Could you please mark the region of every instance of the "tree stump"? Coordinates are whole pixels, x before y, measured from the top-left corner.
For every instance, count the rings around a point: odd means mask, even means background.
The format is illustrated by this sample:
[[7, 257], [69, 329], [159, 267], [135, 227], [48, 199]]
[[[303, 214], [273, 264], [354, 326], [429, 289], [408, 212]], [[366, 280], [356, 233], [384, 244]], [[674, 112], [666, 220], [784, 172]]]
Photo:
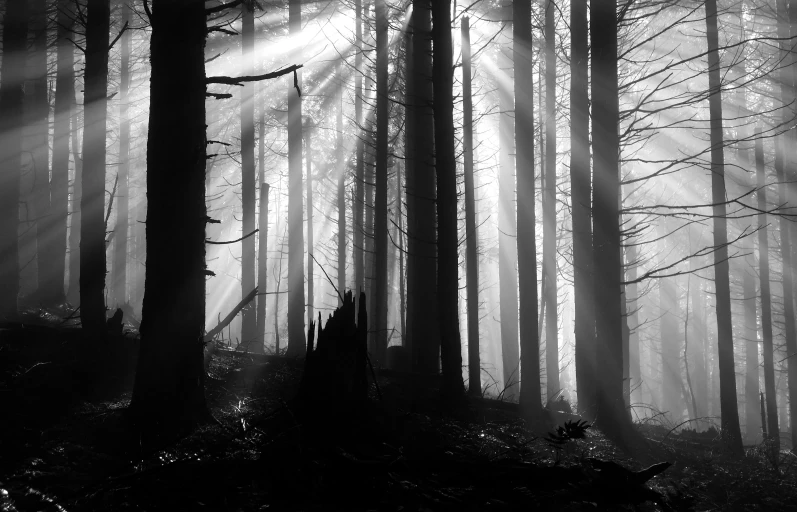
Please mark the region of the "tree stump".
[[363, 406], [367, 398], [368, 385], [367, 380], [367, 318], [365, 293], [361, 292], [359, 303], [359, 314], [355, 317], [355, 303], [351, 290], [345, 296], [342, 305], [329, 318], [324, 329], [320, 328], [321, 319], [319, 314], [319, 330], [317, 342], [314, 347], [315, 324], [311, 324], [308, 335], [307, 357], [298, 393], [294, 401], [297, 409], [303, 416], [322, 417], [334, 410], [344, 413], [355, 412]]

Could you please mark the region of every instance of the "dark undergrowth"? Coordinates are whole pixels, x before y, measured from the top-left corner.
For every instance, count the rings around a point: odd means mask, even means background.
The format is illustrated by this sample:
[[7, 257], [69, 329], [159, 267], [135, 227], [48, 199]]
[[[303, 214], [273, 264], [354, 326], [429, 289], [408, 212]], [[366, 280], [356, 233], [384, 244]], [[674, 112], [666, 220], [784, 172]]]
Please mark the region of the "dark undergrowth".
[[[125, 416], [131, 393], [137, 344], [135, 334], [116, 335], [100, 346], [82, 340], [80, 330], [39, 314], [25, 323], [0, 330], [0, 511], [157, 510], [377, 510], [381, 511], [578, 510], [794, 510], [797, 502], [797, 460], [784, 451], [775, 465], [763, 448], [751, 449], [737, 461], [723, 453], [717, 433], [675, 433], [660, 427], [640, 426], [644, 435], [671, 466], [647, 480], [664, 466], [644, 474], [640, 464], [619, 451], [596, 429], [562, 429], [558, 436], [533, 436], [509, 405], [476, 400], [454, 420], [437, 414], [435, 382], [384, 372], [372, 386], [368, 406], [353, 416], [333, 412], [301, 424], [292, 407], [302, 369], [299, 361], [220, 350], [211, 359], [206, 386], [209, 420], [167, 447], [150, 453], [138, 441]], [[578, 419], [560, 414], [555, 423]]]

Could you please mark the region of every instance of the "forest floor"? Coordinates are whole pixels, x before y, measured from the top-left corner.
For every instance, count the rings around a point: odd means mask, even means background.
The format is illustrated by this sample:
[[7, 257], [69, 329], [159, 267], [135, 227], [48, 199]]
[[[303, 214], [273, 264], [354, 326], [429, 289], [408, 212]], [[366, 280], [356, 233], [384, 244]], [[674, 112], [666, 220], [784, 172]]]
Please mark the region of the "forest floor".
[[[368, 407], [359, 418], [329, 417], [312, 426], [299, 425], [289, 409], [302, 372], [300, 361], [220, 350], [211, 359], [206, 384], [207, 403], [213, 418], [188, 435], [157, 451], [143, 452], [124, 415], [131, 395], [137, 341], [134, 334], [113, 337], [101, 358], [106, 377], [101, 382], [90, 378], [81, 331], [40, 315], [36, 321], [0, 330], [0, 511], [167, 510], [245, 511], [256, 510], [448, 511], [513, 510], [795, 510], [797, 499], [797, 457], [784, 451], [775, 465], [760, 447], [749, 447], [739, 460], [724, 453], [716, 432], [675, 432], [659, 426], [639, 425], [643, 434], [671, 466], [645, 483], [640, 462], [623, 454], [595, 428], [561, 430], [558, 443], [531, 434], [508, 404], [476, 400], [464, 416], [455, 420], [438, 415], [433, 381], [419, 383], [402, 375], [383, 371], [372, 385]], [[564, 414], [553, 420], [560, 425], [573, 416]]]

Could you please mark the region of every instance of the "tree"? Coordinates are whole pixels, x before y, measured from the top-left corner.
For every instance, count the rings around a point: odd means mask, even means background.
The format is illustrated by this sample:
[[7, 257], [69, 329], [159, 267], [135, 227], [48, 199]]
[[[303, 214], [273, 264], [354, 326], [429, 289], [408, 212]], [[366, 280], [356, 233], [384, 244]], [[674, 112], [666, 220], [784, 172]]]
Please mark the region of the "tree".
[[583, 414], [594, 408], [595, 394], [595, 336], [592, 263], [592, 211], [589, 136], [588, 58], [587, 0], [573, 0], [571, 7], [571, 54], [570, 65], [571, 75], [570, 108], [571, 126], [570, 130], [571, 144], [570, 167], [573, 243], [572, 253], [574, 274], [575, 320], [575, 356], [578, 404], [579, 411]]
[[266, 321], [267, 289], [268, 227], [268, 204], [269, 184], [261, 181], [260, 190], [260, 199], [258, 251], [258, 264], [257, 287], [259, 291], [259, 295], [257, 298], [257, 324], [256, 331], [257, 335], [256, 339], [255, 350], [264, 350]]
[[104, 295], [106, 266], [105, 233], [105, 201], [106, 149], [108, 60], [110, 12], [109, 0], [88, 0], [86, 7], [86, 49], [84, 109], [83, 156], [80, 239], [80, 297], [81, 319], [84, 330], [95, 335], [102, 333], [105, 328], [105, 299]]
[[618, 56], [617, 51], [618, 29], [615, 1], [591, 3], [590, 10], [592, 121], [592, 138], [594, 166], [593, 208], [594, 246], [594, 268], [602, 270], [594, 273], [595, 333], [596, 344], [595, 361], [600, 361], [601, 371], [597, 377], [597, 417], [604, 432], [618, 440], [628, 440], [630, 423], [624, 409], [622, 372], [621, 249], [620, 230], [619, 125]]
[[[346, 163], [343, 154], [344, 150], [343, 135], [343, 92], [345, 81], [342, 71], [342, 66], [338, 66], [337, 74], [338, 83], [336, 90], [336, 99], [338, 106], [336, 114], [336, 162], [339, 175], [337, 184], [338, 236], [337, 258], [338, 282], [337, 286], [339, 293], [343, 294], [346, 288], [346, 210], [345, 193]], [[342, 307], [342, 296], [340, 296], [338, 305]]]
[[556, 33], [555, 16], [556, 8], [551, 0], [545, 0], [545, 90], [546, 94], [545, 105], [546, 109], [545, 120], [545, 155], [544, 180], [542, 200], [543, 218], [543, 248], [544, 300], [546, 304], [545, 319], [547, 397], [549, 401], [560, 391], [559, 371], [558, 329], [556, 243], [556, 108], [556, 58], [555, 37]]
[[387, 344], [388, 280], [388, 263], [387, 252], [388, 248], [387, 203], [388, 155], [388, 32], [387, 6], [385, 0], [375, 0], [376, 29], [376, 154], [374, 220], [375, 268], [374, 299], [376, 308], [371, 312], [375, 334], [376, 360], [386, 363]]
[[453, 68], [450, 1], [434, 1], [431, 10], [434, 29], [432, 33], [434, 50], [432, 71], [434, 100], [434, 123], [437, 189], [438, 250], [437, 293], [442, 365], [441, 402], [447, 406], [455, 405], [464, 394], [458, 308], [458, 253], [456, 168], [453, 111]]
[[[304, 314], [305, 310], [304, 273], [303, 197], [302, 190], [302, 107], [301, 97], [292, 89], [288, 90], [288, 136], [289, 170], [288, 243], [289, 247], [288, 270], [288, 355], [295, 356], [303, 354], [305, 350]], [[289, 0], [289, 33], [292, 38], [301, 37], [301, 0]], [[298, 87], [301, 87], [301, 74], [297, 72], [295, 77]]]
[[[763, 339], [764, 378], [765, 384], [767, 429], [770, 434], [772, 453], [778, 456], [780, 441], [777, 410], [774, 363], [769, 263], [769, 244], [767, 230], [767, 213], [760, 213], [758, 217], [759, 267], [761, 294], [761, 322]], [[767, 193], [763, 145], [760, 127], [755, 132], [755, 154], [757, 197], [757, 207], [760, 212], [767, 212]]]
[[112, 287], [115, 300], [118, 305], [128, 304], [127, 291], [127, 264], [128, 254], [129, 202], [130, 137], [129, 101], [130, 73], [131, 32], [125, 29], [131, 20], [131, 7], [125, 0], [122, 4], [122, 23], [124, 32], [121, 36], [120, 109], [120, 116], [118, 182], [117, 220], [114, 232], [114, 247]]
[[0, 72], [0, 283], [0, 319], [14, 319], [17, 315], [17, 301], [19, 293], [19, 268], [17, 231], [19, 223], [18, 208], [20, 198], [19, 193], [21, 154], [22, 149], [21, 132], [23, 121], [23, 106], [24, 94], [23, 90], [28, 23], [27, 0], [9, 0], [6, 4], [6, 11], [3, 23], [3, 57]]
[[435, 210], [436, 188], [436, 176], [434, 152], [434, 116], [432, 106], [433, 91], [432, 76], [432, 44], [431, 3], [427, 0], [413, 0], [411, 64], [410, 80], [407, 85], [408, 105], [408, 139], [412, 144], [408, 146], [407, 191], [408, 269], [407, 306], [408, 326], [414, 372], [437, 374], [440, 370], [440, 344], [439, 319], [437, 313], [437, 222]]
[[708, 54], [709, 100], [713, 219], [714, 261], [716, 296], [718, 355], [720, 382], [720, 397], [721, 419], [724, 439], [730, 451], [736, 455], [742, 455], [743, 451], [736, 398], [736, 386], [733, 353], [733, 337], [731, 315], [727, 234], [725, 174], [724, 164], [720, 65], [718, 47], [718, 17], [716, 0], [707, 0], [705, 4]]
[[[360, 292], [364, 290], [364, 226], [363, 221], [364, 199], [364, 155], [365, 157], [363, 134], [359, 133], [357, 138], [356, 149], [355, 192], [353, 203], [353, 259], [355, 274], [355, 294], [359, 300]], [[360, 0], [355, 0], [356, 36], [355, 61], [355, 121], [358, 131], [362, 126], [362, 96], [363, 92], [362, 79], [362, 55], [363, 51], [362, 22], [363, 7]]]
[[147, 180], [148, 206], [146, 226], [147, 256], [145, 291], [139, 356], [131, 407], [146, 444], [157, 439], [159, 434], [181, 431], [193, 425], [205, 412], [203, 357], [203, 338], [205, 319], [205, 226], [208, 219], [205, 202], [205, 171], [206, 149], [205, 106], [206, 81], [204, 63], [206, 28], [204, 4], [189, 0], [153, 0], [151, 19], [152, 26], [149, 130], [147, 148]]
[[53, 137], [53, 153], [50, 214], [52, 218], [52, 253], [60, 256], [53, 259], [52, 278], [55, 295], [53, 300], [60, 301], [65, 299], [64, 288], [67, 247], [68, 194], [68, 184], [70, 145], [70, 125], [72, 106], [74, 99], [74, 46], [70, 40], [74, 23], [73, 7], [75, 3], [70, 0], [59, 0], [57, 4], [58, 8], [57, 23], [57, 69], [55, 95]]
[[469, 18], [465, 16], [462, 20], [461, 33], [461, 41], [463, 57], [463, 112], [464, 118], [463, 129], [465, 198], [466, 220], [466, 271], [468, 342], [469, 394], [475, 396], [481, 396], [481, 376], [479, 349], [479, 314], [478, 241], [476, 222], [476, 215], [474, 179], [473, 132], [473, 111], [471, 85], [471, 58]]
[[541, 395], [538, 328], [538, 312], [535, 225], [534, 136], [533, 115], [533, 88], [531, 14], [531, 0], [513, 1], [513, 46], [514, 68], [516, 166], [517, 172], [517, 235], [519, 292], [520, 326], [519, 330], [521, 350], [520, 387], [520, 404], [524, 415], [538, 420], [542, 409]]
[[[242, 194], [242, 236], [247, 237], [242, 240], [241, 267], [242, 272], [241, 285], [241, 297], [245, 297], [255, 286], [255, 236], [247, 236], [255, 230], [256, 172], [254, 157], [254, 82], [246, 82], [241, 89], [240, 107]], [[242, 75], [247, 76], [254, 75], [254, 46], [255, 41], [254, 22], [254, 13], [255, 3], [250, 0], [241, 3], [242, 25]], [[241, 342], [246, 349], [261, 353], [264, 348], [258, 343], [256, 310], [255, 305], [250, 303], [242, 312], [242, 321]]]

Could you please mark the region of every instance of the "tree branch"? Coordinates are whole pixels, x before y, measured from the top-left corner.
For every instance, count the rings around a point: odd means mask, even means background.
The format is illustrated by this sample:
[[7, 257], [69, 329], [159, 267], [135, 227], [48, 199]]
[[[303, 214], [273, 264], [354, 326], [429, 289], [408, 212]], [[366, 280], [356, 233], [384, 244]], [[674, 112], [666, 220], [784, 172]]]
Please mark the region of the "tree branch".
[[254, 230], [248, 234], [238, 239], [230, 241], [224, 242], [216, 242], [214, 241], [206, 240], [206, 243], [216, 245], [220, 245], [231, 244], [239, 242], [253, 235], [259, 231], [259, 229]]

